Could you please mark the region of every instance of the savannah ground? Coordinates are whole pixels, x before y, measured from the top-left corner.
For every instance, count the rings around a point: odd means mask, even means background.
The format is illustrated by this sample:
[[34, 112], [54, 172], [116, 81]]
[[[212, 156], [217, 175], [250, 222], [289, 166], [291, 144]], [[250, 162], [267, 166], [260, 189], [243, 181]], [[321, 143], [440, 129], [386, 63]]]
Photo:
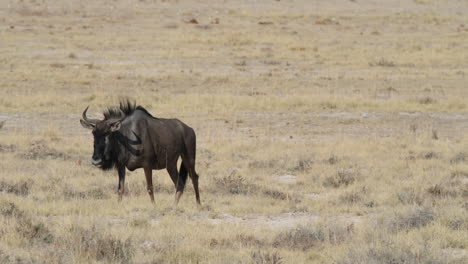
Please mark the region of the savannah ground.
[[[468, 86], [468, 2], [428, 0], [391, 1], [345, 0], [248, 1], [66, 0], [1, 1], [0, 19], [0, 263], [437, 263], [467, 263], [468, 259]], [[103, 172], [91, 165], [92, 135], [79, 124], [81, 112], [90, 104], [88, 115], [101, 118], [102, 109], [128, 96], [158, 117], [177, 117], [194, 128], [198, 136], [197, 166], [203, 207], [197, 210], [192, 186], [189, 181], [177, 210], [173, 210], [174, 188], [166, 171], [154, 172], [156, 204], [152, 205], [146, 192], [143, 170], [127, 173], [127, 192], [122, 203], [117, 202], [117, 176], [115, 171]]]

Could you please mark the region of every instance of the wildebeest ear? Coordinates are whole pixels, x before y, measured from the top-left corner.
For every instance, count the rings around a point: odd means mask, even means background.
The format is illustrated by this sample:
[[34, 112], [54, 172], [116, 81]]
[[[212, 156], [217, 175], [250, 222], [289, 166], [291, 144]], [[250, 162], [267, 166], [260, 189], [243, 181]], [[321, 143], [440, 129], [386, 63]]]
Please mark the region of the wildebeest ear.
[[117, 121], [113, 123], [110, 126], [110, 131], [113, 132], [118, 131], [121, 127], [121, 121]]
[[94, 129], [95, 125], [87, 122], [81, 119], [80, 118], [80, 122], [83, 127], [89, 129]]

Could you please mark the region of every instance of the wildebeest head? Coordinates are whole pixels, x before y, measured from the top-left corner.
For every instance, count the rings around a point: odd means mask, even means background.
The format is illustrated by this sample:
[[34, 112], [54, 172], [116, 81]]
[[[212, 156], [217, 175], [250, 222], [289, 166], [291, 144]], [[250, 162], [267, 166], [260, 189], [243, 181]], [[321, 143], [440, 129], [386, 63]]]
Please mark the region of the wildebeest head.
[[106, 170], [112, 168], [115, 162], [115, 147], [112, 141], [113, 137], [113, 133], [118, 131], [120, 129], [121, 125], [122, 118], [118, 119], [114, 118], [101, 120], [95, 119], [91, 119], [87, 118], [86, 113], [89, 107], [89, 105], [84, 111], [82, 117], [80, 121], [81, 125], [85, 128], [91, 129], [94, 137], [94, 151], [92, 157], [92, 164], [97, 167]]

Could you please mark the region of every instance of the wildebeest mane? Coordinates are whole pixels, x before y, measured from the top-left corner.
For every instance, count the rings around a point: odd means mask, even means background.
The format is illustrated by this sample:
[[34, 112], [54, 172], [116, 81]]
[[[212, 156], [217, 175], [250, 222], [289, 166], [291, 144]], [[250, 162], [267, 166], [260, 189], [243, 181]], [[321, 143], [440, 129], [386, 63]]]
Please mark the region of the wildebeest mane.
[[104, 116], [104, 120], [115, 119], [121, 119], [132, 114], [135, 110], [140, 110], [144, 112], [149, 116], [154, 118], [146, 109], [141, 106], [136, 106], [136, 103], [126, 99], [127, 100], [122, 100], [119, 105], [120, 106], [115, 106], [109, 107], [105, 110], [103, 114]]
[[146, 109], [140, 106], [136, 106], [138, 107], [135, 109], [143, 111], [144, 113], [153, 118], [156, 118], [150, 114]]

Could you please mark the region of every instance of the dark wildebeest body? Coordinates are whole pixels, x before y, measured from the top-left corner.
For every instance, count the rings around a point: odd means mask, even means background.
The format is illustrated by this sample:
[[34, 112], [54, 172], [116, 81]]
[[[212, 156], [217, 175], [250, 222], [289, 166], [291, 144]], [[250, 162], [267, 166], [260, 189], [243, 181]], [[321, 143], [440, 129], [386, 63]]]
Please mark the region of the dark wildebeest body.
[[[175, 204], [177, 204], [183, 192], [188, 174], [191, 178], [194, 186], [197, 204], [200, 204], [198, 185], [198, 176], [195, 170], [196, 138], [194, 130], [177, 119], [164, 119], [154, 117], [140, 106], [136, 106], [128, 102], [121, 102], [120, 107], [109, 108], [104, 113], [104, 120], [93, 120], [86, 117], [87, 107], [83, 113], [83, 117], [80, 121], [83, 127], [92, 129], [94, 137], [94, 150], [92, 162], [95, 166], [105, 170], [116, 167], [119, 177], [118, 192], [120, 201], [124, 192], [125, 174], [125, 168], [131, 171], [140, 168], [144, 168], [147, 184], [147, 190], [153, 203], [154, 201], [152, 178], [152, 171], [166, 168], [176, 188]], [[177, 162], [180, 156], [182, 160], [180, 170], [177, 170]]]

